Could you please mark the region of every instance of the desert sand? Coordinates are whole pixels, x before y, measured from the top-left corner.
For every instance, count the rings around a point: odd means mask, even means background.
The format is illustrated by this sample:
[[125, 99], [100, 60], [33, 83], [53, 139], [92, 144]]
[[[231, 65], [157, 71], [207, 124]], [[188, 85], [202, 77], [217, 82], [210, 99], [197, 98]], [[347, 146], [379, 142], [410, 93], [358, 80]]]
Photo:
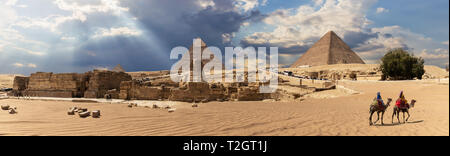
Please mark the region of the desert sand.
[[[103, 136], [144, 135], [159, 136], [163, 135], [178, 136], [197, 136], [201, 135], [222, 136], [236, 135], [241, 136], [289, 136], [293, 135], [300, 136], [355, 136], [367, 135], [374, 136], [397, 135], [438, 135], [449, 136], [449, 90], [448, 79], [441, 81], [403, 81], [389, 82], [367, 81], [340, 81], [339, 85], [353, 91], [350, 95], [342, 89], [338, 90], [315, 93], [301, 102], [275, 102], [271, 101], [257, 102], [213, 102], [202, 104], [197, 108], [193, 108], [187, 103], [177, 105], [177, 110], [173, 113], [168, 113], [167, 110], [141, 107], [128, 108], [126, 104], [80, 103], [57, 101], [24, 100], [10, 99], [0, 100], [0, 105], [8, 104], [17, 107], [19, 113], [12, 115], [5, 111], [0, 111], [0, 135], [24, 135], [28, 136], [67, 135], [99, 135]], [[369, 126], [369, 104], [379, 90], [384, 99], [391, 98], [396, 99], [402, 89], [408, 100], [414, 99], [418, 101], [415, 108], [411, 108], [411, 120], [405, 124], [391, 124], [392, 105], [385, 114], [385, 125], [381, 125]], [[97, 119], [93, 118], [81, 118], [67, 115], [68, 108], [74, 106], [86, 107], [90, 110], [98, 109], [102, 111], [102, 117]], [[338, 95], [331, 98], [327, 94]]]

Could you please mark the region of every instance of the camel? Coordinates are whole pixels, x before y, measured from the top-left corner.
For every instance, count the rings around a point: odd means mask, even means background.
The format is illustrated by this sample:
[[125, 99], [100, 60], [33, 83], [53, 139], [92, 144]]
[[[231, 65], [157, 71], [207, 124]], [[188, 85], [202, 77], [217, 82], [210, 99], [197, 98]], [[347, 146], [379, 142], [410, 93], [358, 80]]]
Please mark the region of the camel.
[[[388, 100], [385, 106], [384, 104], [384, 107], [379, 107], [379, 105], [371, 105], [370, 108], [370, 115], [369, 120], [370, 120], [369, 124], [372, 125], [379, 121], [380, 117], [380, 113], [382, 113], [381, 116], [381, 124], [384, 125], [383, 119], [384, 115], [384, 114], [386, 110], [390, 105], [390, 104], [392, 101], [391, 97], [390, 99], [389, 97]], [[376, 121], [372, 123], [372, 117], [375, 112], [377, 112], [377, 119]]]
[[[398, 113], [402, 112], [403, 114], [403, 123], [407, 123], [406, 122], [410, 118], [409, 109], [414, 107], [414, 106], [417, 101], [413, 99], [412, 101], [411, 99], [411, 103], [410, 106], [412, 107], [400, 108], [396, 105], [393, 109], [392, 122], [393, 124], [394, 116], [397, 115], [398, 123], [400, 123], [399, 116], [401, 115]], [[405, 121], [405, 112], [406, 112], [408, 116]]]

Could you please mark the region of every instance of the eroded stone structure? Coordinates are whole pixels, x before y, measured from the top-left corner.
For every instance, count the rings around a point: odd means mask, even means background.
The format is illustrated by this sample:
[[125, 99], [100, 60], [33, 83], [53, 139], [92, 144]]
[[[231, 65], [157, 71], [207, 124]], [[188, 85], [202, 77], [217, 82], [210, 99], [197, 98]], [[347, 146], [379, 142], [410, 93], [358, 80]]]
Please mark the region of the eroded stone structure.
[[26, 96], [49, 97], [54, 97], [71, 98], [75, 97], [98, 98], [103, 98], [106, 93], [111, 90], [120, 90], [120, 83], [123, 81], [128, 81], [132, 79], [131, 76], [123, 72], [104, 71], [94, 70], [94, 71], [81, 74], [73, 73], [65, 73], [59, 74], [40, 72], [31, 74], [31, 77], [16, 77], [14, 81], [14, 86], [12, 94], [15, 96]]

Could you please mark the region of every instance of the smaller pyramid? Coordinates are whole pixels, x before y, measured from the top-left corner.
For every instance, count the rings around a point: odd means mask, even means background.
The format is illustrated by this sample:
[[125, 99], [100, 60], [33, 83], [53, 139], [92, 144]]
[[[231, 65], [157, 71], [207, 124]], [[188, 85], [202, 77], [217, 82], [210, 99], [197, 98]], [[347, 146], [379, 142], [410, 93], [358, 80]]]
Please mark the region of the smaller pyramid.
[[119, 64], [115, 67], [114, 68], [112, 71], [117, 72], [125, 72], [125, 71], [121, 65]]

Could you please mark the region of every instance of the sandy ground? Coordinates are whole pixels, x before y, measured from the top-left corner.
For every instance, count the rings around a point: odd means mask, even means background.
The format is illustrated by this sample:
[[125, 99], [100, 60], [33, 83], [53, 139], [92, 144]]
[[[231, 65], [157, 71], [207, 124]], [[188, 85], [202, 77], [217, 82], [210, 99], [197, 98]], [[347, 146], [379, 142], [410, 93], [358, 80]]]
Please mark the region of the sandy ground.
[[[7, 104], [18, 107], [19, 114], [11, 115], [4, 111], [0, 111], [0, 135], [115, 135], [173, 135], [177, 136], [186, 135], [192, 136], [205, 135], [219, 136], [227, 135], [250, 136], [273, 135], [277, 136], [306, 135], [318, 136], [323, 135], [329, 136], [366, 135], [449, 135], [449, 83], [439, 83], [427, 81], [375, 82], [367, 81], [357, 82], [345, 81], [339, 84], [358, 93], [356, 94], [347, 94], [328, 92], [319, 93], [301, 102], [216, 102], [201, 104], [199, 108], [193, 108], [188, 104], [178, 107], [175, 113], [169, 113], [165, 110], [140, 107], [128, 109], [127, 104], [113, 104], [60, 102], [50, 101], [5, 99], [0, 101], [0, 105]], [[391, 123], [392, 107], [389, 108], [385, 115], [385, 125], [369, 126], [369, 103], [375, 96], [377, 91], [381, 91], [384, 99], [397, 97], [400, 90], [404, 90], [408, 100], [417, 99], [416, 107], [412, 109], [410, 122], [403, 124]], [[82, 106], [91, 110], [98, 109], [102, 111], [102, 117], [98, 119], [90, 118], [81, 118], [67, 115], [67, 109], [72, 106]], [[342, 96], [331, 98], [319, 98], [329, 94], [342, 94]]]

